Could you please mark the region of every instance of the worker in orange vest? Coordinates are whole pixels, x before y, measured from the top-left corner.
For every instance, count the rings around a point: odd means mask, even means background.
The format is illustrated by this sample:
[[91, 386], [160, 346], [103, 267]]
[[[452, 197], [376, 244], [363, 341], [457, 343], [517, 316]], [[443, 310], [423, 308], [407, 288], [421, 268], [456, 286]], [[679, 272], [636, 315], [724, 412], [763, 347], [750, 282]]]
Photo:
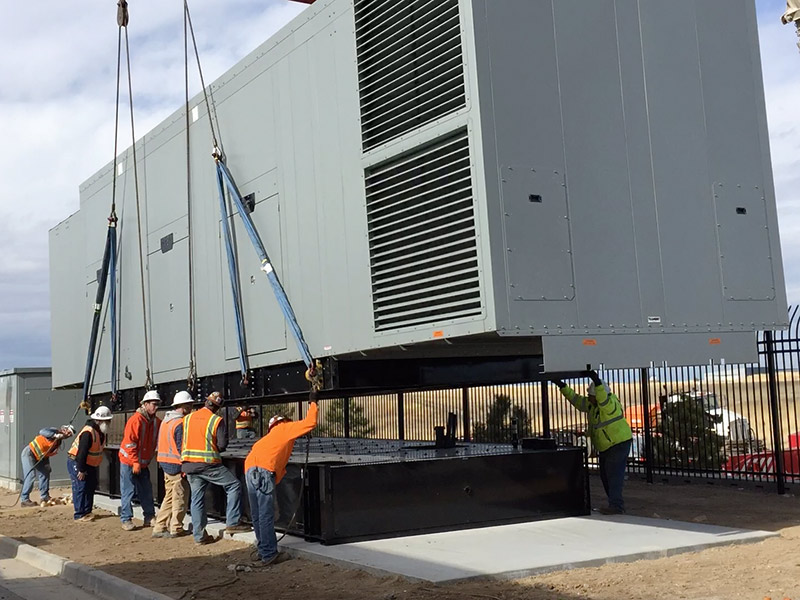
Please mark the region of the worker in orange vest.
[[113, 417], [109, 408], [105, 406], [100, 406], [90, 416], [85, 425], [73, 442], [68, 454], [67, 467], [72, 483], [72, 493], [74, 509], [74, 517], [75, 521], [88, 522], [94, 520], [94, 516], [92, 512], [94, 495], [98, 482], [98, 472], [103, 456], [109, 424]]
[[143, 511], [143, 527], [149, 527], [155, 515], [154, 501], [149, 469], [149, 464], [155, 456], [161, 420], [156, 416], [161, 400], [156, 390], [146, 392], [137, 410], [126, 423], [119, 452], [121, 508], [120, 515], [123, 531], [134, 531], [132, 502], [135, 492]]
[[256, 437], [255, 424], [255, 420], [258, 415], [257, 411], [251, 407], [236, 407], [235, 410], [237, 415], [235, 423], [236, 429], [236, 435], [237, 439], [250, 439]]
[[189, 487], [185, 477], [181, 470], [181, 453], [183, 433], [183, 420], [186, 415], [190, 414], [194, 400], [188, 391], [179, 391], [174, 395], [171, 410], [166, 413], [159, 432], [157, 459], [159, 465], [164, 473], [165, 494], [155, 520], [152, 537], [174, 538], [186, 535], [183, 524], [187, 509]]
[[258, 553], [263, 564], [268, 565], [279, 560], [276, 535], [274, 528], [274, 497], [275, 489], [283, 477], [296, 440], [316, 427], [318, 414], [317, 395], [316, 391], [312, 391], [309, 396], [310, 403], [308, 414], [302, 421], [292, 422], [289, 418], [277, 415], [270, 418], [267, 434], [254, 444], [245, 461], [245, 479], [247, 486], [251, 517], [257, 540]]
[[38, 475], [40, 502], [46, 502], [50, 501], [49, 488], [51, 468], [49, 462], [49, 458], [58, 452], [62, 440], [70, 437], [75, 434], [75, 429], [70, 425], [66, 425], [59, 428], [50, 427], [40, 430], [38, 435], [27, 445], [22, 449], [21, 458], [24, 474], [20, 505], [24, 507], [33, 507], [38, 505], [30, 500], [30, 494], [33, 487], [34, 475]]
[[182, 470], [187, 476], [191, 490], [191, 514], [195, 544], [207, 544], [214, 540], [206, 534], [207, 516], [205, 504], [205, 492], [209, 483], [223, 487], [226, 493], [226, 532], [231, 533], [249, 531], [249, 527], [239, 523], [241, 512], [241, 484], [234, 474], [222, 464], [221, 453], [226, 449], [228, 440], [226, 423], [217, 413], [223, 405], [223, 398], [219, 392], [213, 392], [207, 398], [203, 408], [185, 417], [183, 425]]

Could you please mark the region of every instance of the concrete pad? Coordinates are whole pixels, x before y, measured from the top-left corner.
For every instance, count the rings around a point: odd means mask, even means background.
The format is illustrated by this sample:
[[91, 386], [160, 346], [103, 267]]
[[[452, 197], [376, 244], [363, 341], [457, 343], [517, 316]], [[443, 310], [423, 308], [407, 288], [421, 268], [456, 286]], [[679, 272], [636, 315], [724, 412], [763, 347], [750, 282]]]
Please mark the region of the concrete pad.
[[[327, 546], [288, 536], [280, 544], [282, 549], [292, 555], [358, 569], [381, 575], [399, 575], [411, 580], [442, 583], [481, 578], [512, 579], [560, 570], [663, 557], [721, 545], [756, 542], [779, 535], [771, 532], [747, 530], [629, 516], [604, 517], [592, 516], [561, 519]], [[253, 534], [233, 536], [244, 541]]]

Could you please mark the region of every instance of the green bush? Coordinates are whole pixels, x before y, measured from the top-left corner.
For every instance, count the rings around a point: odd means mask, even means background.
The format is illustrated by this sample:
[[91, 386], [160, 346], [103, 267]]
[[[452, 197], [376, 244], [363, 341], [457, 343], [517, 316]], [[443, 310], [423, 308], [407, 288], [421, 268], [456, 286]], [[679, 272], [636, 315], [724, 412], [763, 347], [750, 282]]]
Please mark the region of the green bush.
[[702, 402], [682, 394], [679, 400], [666, 402], [661, 412], [661, 417], [655, 429], [653, 437], [653, 457], [656, 465], [675, 468], [709, 469], [716, 470], [720, 468], [725, 459], [725, 438], [716, 433], [715, 426], [723, 417], [709, 414], [704, 409]]

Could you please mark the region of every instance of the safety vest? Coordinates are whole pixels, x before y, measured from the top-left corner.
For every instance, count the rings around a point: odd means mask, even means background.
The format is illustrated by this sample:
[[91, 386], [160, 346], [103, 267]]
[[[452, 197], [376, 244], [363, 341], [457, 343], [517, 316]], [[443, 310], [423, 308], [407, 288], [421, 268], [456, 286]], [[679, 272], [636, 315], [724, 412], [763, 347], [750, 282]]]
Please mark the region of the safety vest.
[[157, 417], [149, 418], [137, 411], [131, 417], [126, 424], [123, 437], [119, 451], [120, 462], [131, 466], [137, 462], [143, 466], [148, 466], [155, 454], [158, 437], [158, 432], [160, 421]]
[[592, 405], [587, 397], [579, 395], [571, 388], [567, 386], [561, 389], [561, 393], [580, 411], [588, 414], [588, 432], [593, 445], [598, 452], [603, 452], [615, 445], [632, 439], [632, 431], [625, 417], [621, 404], [615, 394], [609, 394], [605, 385], [596, 386], [596, 405]]
[[58, 452], [59, 444], [59, 440], [49, 440], [41, 435], [37, 435], [32, 442], [29, 443], [29, 447], [33, 454], [34, 458], [38, 461], [42, 460], [45, 456], [49, 457], [54, 455]]
[[92, 427], [87, 424], [75, 438], [67, 454], [74, 459], [77, 455], [79, 446], [79, 440], [82, 434], [86, 432], [90, 433], [92, 437], [92, 442], [86, 460], [86, 464], [93, 467], [97, 467], [101, 464], [103, 457], [103, 452], [105, 445], [101, 440], [101, 435]]
[[175, 441], [175, 431], [178, 426], [183, 424], [183, 419], [179, 418], [175, 418], [163, 424], [160, 429], [159, 434], [157, 461], [160, 463], [175, 464], [180, 465], [182, 461], [181, 456], [181, 451], [179, 450]]
[[181, 458], [183, 462], [193, 462], [214, 464], [221, 463], [221, 457], [216, 440], [216, 433], [222, 421], [221, 417], [216, 415], [205, 407], [183, 418], [184, 419], [183, 440]]
[[244, 409], [239, 415], [236, 420], [235, 425], [237, 430], [249, 429], [253, 429], [253, 418], [250, 416], [249, 409]]

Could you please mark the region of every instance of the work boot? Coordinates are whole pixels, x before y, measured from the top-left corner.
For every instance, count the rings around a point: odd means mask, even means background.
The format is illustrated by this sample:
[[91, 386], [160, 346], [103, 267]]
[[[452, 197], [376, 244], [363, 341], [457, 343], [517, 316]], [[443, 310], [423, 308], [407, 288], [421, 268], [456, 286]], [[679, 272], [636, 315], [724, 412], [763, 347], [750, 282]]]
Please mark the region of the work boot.
[[189, 535], [189, 532], [183, 529], [174, 532], [170, 532], [168, 537], [173, 538], [185, 537], [185, 536]]
[[169, 538], [173, 536], [167, 531], [165, 530], [163, 531], [153, 531], [151, 535], [152, 538]]
[[236, 525], [226, 527], [225, 533], [231, 534], [251, 531], [253, 529], [249, 526], [241, 523]]
[[204, 531], [203, 537], [199, 540], [195, 540], [195, 544], [200, 545], [205, 545], [213, 543], [215, 539], [209, 535], [205, 532]]
[[77, 519], [77, 521], [82, 522], [91, 522], [95, 520], [95, 516], [93, 513], [89, 513]]
[[603, 515], [616, 515], [625, 514], [624, 509], [613, 507], [602, 507], [598, 509], [599, 513]]
[[126, 522], [122, 522], [121, 528], [125, 531], [132, 531], [136, 529], [135, 525], [130, 521], [124, 521]]
[[19, 503], [21, 507], [35, 507], [39, 506], [38, 504], [30, 500], [23, 500]]
[[143, 521], [143, 526], [144, 528], [148, 528], [152, 526], [152, 519], [151, 517], [149, 518], [144, 518]]

